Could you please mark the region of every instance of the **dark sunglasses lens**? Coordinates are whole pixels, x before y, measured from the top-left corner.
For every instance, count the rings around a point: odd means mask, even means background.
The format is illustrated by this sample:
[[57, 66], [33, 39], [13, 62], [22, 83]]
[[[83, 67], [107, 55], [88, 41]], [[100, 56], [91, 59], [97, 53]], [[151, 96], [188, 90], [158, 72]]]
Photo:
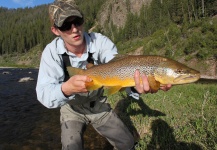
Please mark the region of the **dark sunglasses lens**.
[[67, 31], [71, 29], [72, 24], [76, 26], [77, 27], [81, 26], [84, 22], [83, 18], [75, 18], [74, 20], [67, 22], [69, 21], [64, 22], [62, 26], [58, 28], [62, 31]]
[[64, 23], [63, 24], [61, 27], [57, 27], [60, 29], [58, 30], [65, 31], [72, 29], [71, 28], [72, 23], [68, 22], [66, 22]]
[[73, 20], [73, 24], [77, 27], [81, 26], [84, 22], [83, 18], [77, 18]]

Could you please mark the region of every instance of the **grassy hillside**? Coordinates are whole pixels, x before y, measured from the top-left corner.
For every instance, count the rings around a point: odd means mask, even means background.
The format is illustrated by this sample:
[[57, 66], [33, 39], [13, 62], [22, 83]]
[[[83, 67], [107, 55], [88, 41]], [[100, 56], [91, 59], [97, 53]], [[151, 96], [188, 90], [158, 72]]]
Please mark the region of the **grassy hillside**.
[[26, 53], [24, 54], [19, 54], [13, 55], [15, 54], [7, 55], [0, 56], [0, 66], [5, 67], [12, 67], [29, 68], [37, 68], [39, 67], [41, 52], [42, 54], [43, 48], [40, 46], [42, 45], [38, 45], [34, 47]]

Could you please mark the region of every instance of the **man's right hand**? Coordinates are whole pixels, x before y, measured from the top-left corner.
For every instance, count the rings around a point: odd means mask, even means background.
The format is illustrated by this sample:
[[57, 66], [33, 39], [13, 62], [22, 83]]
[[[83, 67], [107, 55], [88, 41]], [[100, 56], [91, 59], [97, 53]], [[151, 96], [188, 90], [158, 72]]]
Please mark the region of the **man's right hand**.
[[73, 76], [68, 80], [62, 84], [61, 89], [63, 93], [65, 96], [69, 96], [76, 93], [81, 93], [88, 92], [88, 91], [85, 85], [86, 82], [92, 82], [92, 79], [87, 76], [83, 75], [77, 75]]

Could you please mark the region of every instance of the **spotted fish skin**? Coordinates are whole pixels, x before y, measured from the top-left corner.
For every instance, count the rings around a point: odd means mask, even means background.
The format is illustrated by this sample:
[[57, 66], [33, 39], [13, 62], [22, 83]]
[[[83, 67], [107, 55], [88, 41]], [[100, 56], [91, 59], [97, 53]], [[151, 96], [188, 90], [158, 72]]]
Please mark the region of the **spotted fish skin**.
[[174, 60], [165, 57], [157, 56], [133, 55], [127, 55], [119, 58], [116, 58], [108, 63], [95, 66], [85, 70], [78, 69], [70, 67], [67, 68], [70, 75], [71, 76], [76, 74], [87, 75], [94, 81], [86, 84], [88, 89], [93, 90], [103, 86], [113, 88], [116, 90], [110, 90], [114, 93], [123, 87], [130, 87], [135, 86], [134, 78], [134, 74], [137, 69], [140, 73], [144, 73], [148, 78], [149, 83], [152, 89], [157, 90], [159, 89], [160, 85], [165, 84], [182, 84], [189, 83], [197, 81], [201, 77], [199, 72], [184, 65]]
[[162, 63], [163, 59], [162, 57], [155, 57], [155, 59], [154, 60], [152, 56], [146, 56], [146, 57], [138, 55], [138, 56], [131, 55], [133, 56], [128, 55], [128, 56], [123, 58], [116, 61], [112, 61], [106, 64], [103, 64], [95, 67], [86, 71], [87, 75], [92, 75], [92, 74], [96, 76], [99, 75], [104, 79], [106, 80], [111, 77], [115, 77], [121, 79], [119, 80], [124, 80], [127, 78], [132, 78], [136, 70], [139, 70], [147, 75], [155, 73], [154, 72], [154, 70], [156, 70], [160, 63], [161, 61]]

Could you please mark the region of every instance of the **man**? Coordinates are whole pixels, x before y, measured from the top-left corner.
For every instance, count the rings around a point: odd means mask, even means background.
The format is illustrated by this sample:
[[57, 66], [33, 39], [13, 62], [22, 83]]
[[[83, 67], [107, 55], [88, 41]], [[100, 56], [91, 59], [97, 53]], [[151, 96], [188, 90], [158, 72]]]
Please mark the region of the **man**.
[[[103, 87], [95, 91], [87, 91], [85, 85], [86, 81], [91, 83], [92, 79], [84, 75], [76, 75], [69, 78], [65, 67], [69, 65], [78, 68], [86, 69], [87, 64], [92, 62], [95, 65], [109, 62], [117, 52], [117, 48], [107, 37], [97, 33], [91, 33], [89, 34], [83, 31], [83, 26], [84, 20], [83, 15], [76, 5], [71, 1], [58, 0], [49, 6], [49, 12], [52, 25], [51, 30], [57, 37], [50, 43], [46, 47], [43, 52], [40, 65], [36, 90], [38, 99], [42, 104], [48, 108], [54, 108], [61, 107], [60, 111], [61, 115], [60, 119], [61, 123], [61, 134], [62, 150], [79, 150], [83, 149], [83, 133], [87, 124], [91, 124], [97, 132], [106, 138], [116, 149], [123, 150], [127, 150], [134, 149], [134, 139], [128, 129], [113, 111], [109, 104], [107, 102], [107, 98], [103, 94]], [[136, 71], [134, 75], [136, 87], [132, 91], [128, 89], [128, 93], [134, 98], [139, 99], [139, 93], [146, 93], [150, 92], [149, 84], [145, 75], [140, 75], [139, 71]], [[162, 90], [168, 90], [171, 86], [164, 86]], [[140, 83], [140, 76], [142, 78], [143, 84]]]

